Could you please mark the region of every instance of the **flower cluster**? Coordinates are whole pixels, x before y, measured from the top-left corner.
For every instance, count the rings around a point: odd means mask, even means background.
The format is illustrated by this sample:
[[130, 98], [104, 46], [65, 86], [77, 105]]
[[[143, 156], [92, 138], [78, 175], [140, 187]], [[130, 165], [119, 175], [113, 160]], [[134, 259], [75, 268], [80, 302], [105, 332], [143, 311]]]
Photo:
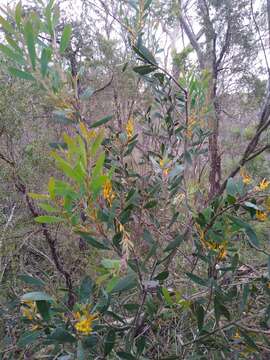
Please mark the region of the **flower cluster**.
[[251, 176], [247, 173], [245, 169], [241, 168], [240, 173], [241, 176], [244, 184], [246, 185], [250, 184], [252, 180]]
[[261, 210], [257, 210], [256, 213], [256, 218], [261, 221], [265, 221], [267, 218], [267, 214], [266, 212]]
[[259, 184], [260, 185], [256, 186], [254, 190], [257, 191], [265, 191], [268, 187], [270, 183], [270, 181], [269, 181], [264, 178]]
[[21, 306], [21, 310], [23, 317], [24, 317], [31, 321], [35, 319], [37, 315], [37, 307], [35, 302], [33, 301], [23, 301], [22, 308]]
[[131, 118], [129, 118], [128, 122], [127, 120], [126, 128], [126, 132], [129, 140], [131, 139], [134, 133], [134, 126], [133, 122]]
[[227, 241], [223, 241], [222, 243], [217, 243], [205, 240], [205, 233], [197, 223], [196, 226], [196, 227], [201, 241], [205, 248], [210, 249], [208, 250], [213, 250], [218, 252], [217, 255], [217, 260], [220, 261], [224, 260], [226, 258], [227, 254]]
[[93, 330], [93, 322], [98, 319], [98, 315], [89, 313], [88, 309], [84, 309], [82, 312], [78, 311], [74, 313], [73, 312], [74, 319], [75, 317], [76, 322], [74, 326], [77, 332], [82, 334], [85, 335], [89, 335]]
[[111, 206], [113, 201], [115, 197], [115, 194], [112, 188], [112, 184], [110, 180], [106, 180], [106, 181], [103, 187], [103, 196], [107, 201], [110, 206]]

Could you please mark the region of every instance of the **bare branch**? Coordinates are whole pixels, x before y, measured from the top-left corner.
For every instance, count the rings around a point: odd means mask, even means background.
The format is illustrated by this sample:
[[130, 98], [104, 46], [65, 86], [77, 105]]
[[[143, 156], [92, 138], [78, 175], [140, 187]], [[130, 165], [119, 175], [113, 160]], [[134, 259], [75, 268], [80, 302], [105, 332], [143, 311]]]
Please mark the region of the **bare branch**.
[[231, 21], [232, 20], [228, 19], [227, 29], [225, 37], [225, 41], [222, 48], [219, 56], [216, 62], [216, 69], [217, 71], [219, 67], [222, 60], [230, 45], [231, 33]]
[[204, 58], [202, 50], [197, 40], [197, 38], [194, 34], [188, 23], [183, 15], [183, 13], [181, 5], [181, 0], [178, 0], [179, 8], [179, 15], [178, 13], [180, 23], [181, 23], [186, 34], [189, 39], [190, 42], [195, 51], [196, 51], [200, 65], [201, 65], [202, 68], [204, 63], [203, 58]]

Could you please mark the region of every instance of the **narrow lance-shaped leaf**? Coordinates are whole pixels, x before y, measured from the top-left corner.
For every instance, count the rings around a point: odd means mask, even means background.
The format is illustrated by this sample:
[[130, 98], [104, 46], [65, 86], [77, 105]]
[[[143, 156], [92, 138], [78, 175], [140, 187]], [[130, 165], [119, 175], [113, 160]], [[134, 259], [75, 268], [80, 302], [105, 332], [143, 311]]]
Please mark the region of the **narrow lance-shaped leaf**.
[[21, 65], [24, 65], [25, 63], [24, 59], [22, 55], [15, 52], [7, 46], [2, 44], [0, 44], [0, 51], [10, 59], [15, 61], [16, 62]]
[[60, 53], [62, 53], [63, 54], [69, 45], [72, 31], [72, 28], [70, 24], [69, 24], [65, 26], [63, 31], [60, 43]]
[[45, 216], [39, 216], [35, 218], [35, 221], [39, 223], [48, 224], [54, 224], [59, 223], [64, 221], [64, 219], [60, 217], [44, 215]]
[[45, 77], [47, 73], [48, 69], [48, 63], [50, 62], [51, 58], [51, 53], [52, 55], [51, 49], [47, 48], [44, 48], [42, 51], [40, 63], [41, 65], [41, 71], [42, 77]]
[[33, 27], [29, 20], [25, 25], [24, 30], [24, 36], [26, 43], [27, 47], [33, 70], [35, 70], [36, 60], [36, 54], [35, 43], [36, 39], [34, 33]]
[[43, 292], [35, 291], [37, 292], [31, 292], [24, 294], [21, 298], [22, 301], [51, 301], [53, 300], [51, 296]]
[[18, 27], [20, 27], [21, 22], [22, 10], [22, 5], [20, 0], [16, 6], [15, 11], [15, 21]]
[[35, 79], [30, 73], [11, 67], [9, 67], [8, 70], [11, 75], [15, 77], [17, 77], [21, 79], [31, 81], [35, 81]]
[[12, 34], [13, 32], [14, 34], [14, 30], [12, 25], [6, 20], [1, 16], [0, 17], [0, 24], [5, 31]]
[[89, 126], [91, 127], [88, 128], [95, 128], [105, 124], [110, 121], [113, 117], [114, 116], [110, 115], [106, 117], [105, 117], [100, 120], [96, 122]]

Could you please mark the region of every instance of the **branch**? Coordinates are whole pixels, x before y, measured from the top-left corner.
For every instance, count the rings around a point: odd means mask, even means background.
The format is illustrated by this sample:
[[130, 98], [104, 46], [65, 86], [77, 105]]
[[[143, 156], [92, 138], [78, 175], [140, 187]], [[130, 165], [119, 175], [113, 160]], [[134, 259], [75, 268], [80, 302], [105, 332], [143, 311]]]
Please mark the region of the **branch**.
[[202, 50], [197, 40], [197, 38], [194, 34], [192, 30], [188, 24], [182, 13], [181, 2], [181, 0], [178, 0], [179, 8], [179, 15], [178, 13], [180, 23], [181, 23], [188, 38], [192, 46], [196, 52], [198, 57], [199, 62], [201, 67], [203, 67], [203, 62], [204, 64], [203, 58], [204, 58]]
[[92, 95], [95, 95], [100, 92], [104, 90], [111, 85], [114, 78], [114, 74], [112, 74], [112, 76], [108, 83], [103, 86], [100, 88], [95, 90]]
[[221, 62], [222, 61], [224, 56], [230, 45], [231, 33], [231, 21], [232, 20], [228, 19], [227, 32], [226, 30], [225, 40], [224, 44], [222, 48], [219, 56], [216, 62], [216, 69], [217, 71], [219, 67]]

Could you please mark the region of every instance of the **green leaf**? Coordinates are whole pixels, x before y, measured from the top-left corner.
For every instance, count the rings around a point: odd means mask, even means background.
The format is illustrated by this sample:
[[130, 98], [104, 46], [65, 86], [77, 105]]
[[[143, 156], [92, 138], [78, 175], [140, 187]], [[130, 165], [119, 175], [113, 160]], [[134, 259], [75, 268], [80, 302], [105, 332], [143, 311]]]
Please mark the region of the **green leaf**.
[[93, 193], [94, 197], [96, 197], [98, 195], [101, 190], [107, 179], [107, 176], [105, 175], [100, 175], [99, 177], [93, 178], [90, 184], [90, 188]]
[[247, 201], [243, 203], [245, 204], [244, 205], [249, 208], [251, 208], [255, 210], [261, 210], [257, 205], [251, 202]]
[[58, 168], [64, 172], [64, 174], [74, 180], [81, 185], [84, 179], [84, 174], [79, 172], [80, 171], [76, 171], [76, 169], [73, 169], [71, 165], [57, 154], [56, 152], [52, 152], [52, 156], [56, 161]]
[[30, 21], [27, 21], [24, 28], [24, 36], [26, 43], [28, 51], [29, 56], [31, 61], [33, 70], [35, 70], [36, 60], [36, 52], [35, 48], [36, 36], [35, 38], [33, 27]]
[[0, 17], [0, 24], [5, 31], [12, 34], [13, 32], [14, 34], [14, 30], [12, 25], [6, 20], [1, 16]]
[[20, 0], [16, 6], [15, 11], [15, 21], [17, 26], [20, 27], [22, 14], [22, 5]]
[[153, 279], [156, 280], [162, 281], [168, 278], [169, 274], [169, 273], [168, 271], [164, 271], [160, 273]]
[[29, 285], [37, 286], [40, 287], [42, 287], [46, 284], [43, 281], [37, 278], [24, 274], [20, 275], [18, 275], [18, 278], [25, 283]]
[[144, 207], [146, 209], [150, 209], [157, 206], [158, 203], [157, 200], [151, 200], [145, 204]]
[[219, 322], [220, 316], [222, 315], [228, 320], [230, 320], [230, 313], [226, 307], [222, 304], [217, 296], [215, 296], [214, 301], [214, 308], [216, 321]]
[[140, 74], [141, 75], [146, 75], [156, 70], [157, 68], [155, 66], [151, 65], [141, 65], [143, 66], [138, 66], [133, 68], [133, 71]]
[[50, 205], [51, 204], [45, 203], [41, 203], [40, 202], [39, 207], [47, 212], [57, 212], [58, 210]]
[[137, 47], [133, 46], [133, 49], [139, 56], [141, 58], [150, 64], [156, 66], [157, 64], [157, 63], [153, 55], [147, 48], [142, 45], [138, 45]]
[[35, 79], [30, 73], [11, 67], [9, 67], [8, 70], [11, 75], [15, 77], [17, 77], [24, 80], [35, 81]]
[[24, 294], [21, 298], [22, 301], [53, 301], [52, 297], [49, 295], [43, 292], [39, 292], [40, 291], [36, 292], [31, 292]]
[[7, 43], [16, 51], [14, 52], [20, 53], [23, 57], [23, 52], [22, 50], [17, 43], [10, 35], [6, 34], [5, 36]]
[[133, 312], [138, 310], [140, 306], [139, 304], [131, 303], [126, 303], [128, 304], [124, 304], [123, 307], [128, 311]]
[[61, 344], [68, 343], [74, 343], [76, 342], [76, 338], [73, 335], [63, 328], [61, 328], [59, 327], [54, 330], [49, 337], [49, 339], [56, 341], [56, 342]]
[[169, 290], [168, 292], [167, 288], [162, 288], [162, 293], [166, 302], [169, 306], [172, 306], [174, 303], [172, 297], [170, 295]]
[[0, 51], [9, 58], [14, 61], [21, 65], [25, 65], [25, 61], [22, 55], [13, 51], [13, 50], [6, 46], [2, 44], [0, 44]]
[[95, 239], [90, 235], [86, 233], [82, 232], [75, 232], [79, 235], [90, 245], [96, 248], [104, 250], [109, 250], [110, 248], [106, 245], [100, 242]]
[[107, 356], [112, 350], [115, 344], [116, 337], [116, 333], [115, 330], [111, 329], [108, 333], [105, 340], [104, 349], [104, 356]]
[[232, 196], [236, 196], [237, 194], [242, 195], [243, 193], [244, 188], [243, 187], [243, 183], [241, 179], [240, 181], [233, 178], [229, 178], [226, 185], [226, 190], [227, 194], [231, 195]]
[[77, 347], [77, 355], [76, 360], [85, 360], [85, 354], [83, 345], [82, 340], [78, 340]]
[[84, 277], [81, 283], [79, 291], [79, 299], [80, 303], [88, 303], [90, 300], [91, 292], [92, 294], [93, 283], [90, 277], [89, 276], [85, 276], [87, 277]]
[[94, 347], [96, 346], [99, 339], [98, 338], [96, 335], [89, 335], [91, 336], [84, 337], [83, 340], [83, 347], [87, 349], [89, 348], [89, 349]]
[[49, 200], [49, 195], [47, 194], [41, 194], [31, 193], [26, 194], [31, 198], [35, 200]]
[[250, 225], [239, 218], [229, 215], [229, 219], [241, 229], [244, 229], [248, 237], [248, 240], [251, 246], [259, 247], [260, 245], [259, 241], [255, 232]]
[[122, 352], [117, 352], [117, 354], [121, 359], [128, 360], [136, 360], [136, 359], [132, 354], [124, 352], [120, 351]]
[[179, 234], [176, 238], [176, 239], [169, 243], [167, 247], [164, 250], [164, 252], [168, 252], [172, 250], [174, 250], [178, 247], [179, 247], [183, 240], [183, 236]]
[[242, 299], [240, 303], [240, 311], [242, 312], [244, 311], [247, 304], [250, 291], [249, 288], [249, 284], [244, 284], [243, 290], [243, 294]]
[[136, 344], [137, 352], [138, 355], [142, 354], [144, 349], [146, 345], [146, 337], [144, 336], [140, 336], [139, 339], [136, 340]]
[[103, 133], [100, 131], [98, 135], [94, 141], [92, 146], [91, 149], [91, 156], [95, 156], [99, 148], [100, 147], [103, 140]]
[[113, 115], [108, 115], [110, 116], [107, 116], [96, 122], [90, 125], [89, 128], [95, 128], [105, 124], [111, 120], [113, 119]]
[[48, 321], [50, 318], [50, 303], [47, 301], [46, 301], [40, 300], [42, 301], [37, 301], [37, 308], [42, 317], [45, 321]]
[[108, 269], [112, 269], [119, 270], [121, 265], [121, 261], [120, 260], [112, 259], [102, 259], [101, 263], [104, 268]]
[[92, 172], [92, 177], [95, 178], [101, 174], [102, 172], [105, 159], [105, 154], [103, 151], [99, 156], [97, 160], [94, 168]]
[[63, 54], [69, 45], [72, 31], [72, 28], [70, 24], [69, 24], [64, 27], [64, 28], [60, 42], [60, 53], [62, 53]]
[[43, 331], [30, 331], [32, 332], [27, 332], [22, 335], [21, 336], [17, 342], [16, 345], [17, 346], [20, 348], [25, 348], [26, 346], [36, 342], [42, 335]]
[[112, 293], [126, 291], [131, 289], [135, 287], [137, 284], [136, 276], [134, 274], [130, 274], [126, 276], [118, 280], [118, 281], [111, 291]]
[[41, 74], [43, 78], [47, 75], [48, 67], [48, 63], [50, 62], [51, 58], [52, 52], [50, 48], [43, 48], [41, 56], [40, 64], [41, 68]]
[[199, 331], [201, 331], [203, 327], [204, 321], [205, 312], [203, 306], [199, 305], [197, 305], [196, 308], [196, 314], [198, 327]]
[[186, 272], [186, 275], [194, 282], [202, 286], [206, 286], [207, 288], [208, 284], [208, 280], [207, 279], [203, 279], [199, 277], [198, 276], [193, 274], [189, 272]]
[[35, 218], [35, 221], [38, 223], [49, 224], [53, 224], [63, 222], [66, 220], [62, 218], [61, 217], [45, 215], [41, 215], [43, 216], [39, 216]]

